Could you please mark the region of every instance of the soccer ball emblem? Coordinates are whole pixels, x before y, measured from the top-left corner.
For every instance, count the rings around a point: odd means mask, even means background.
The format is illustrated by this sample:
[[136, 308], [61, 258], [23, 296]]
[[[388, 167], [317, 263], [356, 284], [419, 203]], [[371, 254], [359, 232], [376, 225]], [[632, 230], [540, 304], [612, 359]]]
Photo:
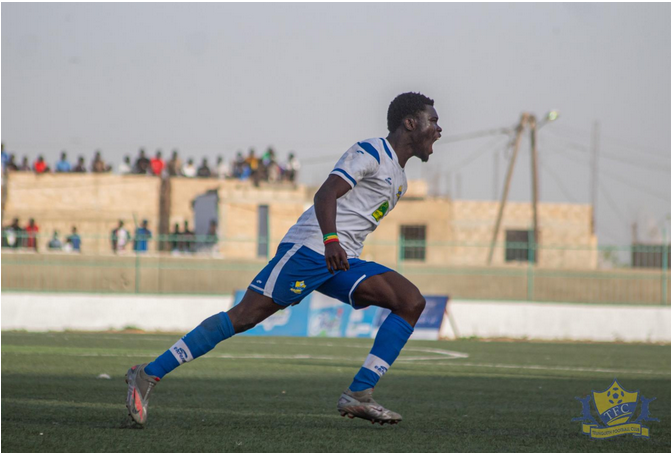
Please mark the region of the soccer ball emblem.
[[623, 394], [618, 387], [614, 387], [612, 397], [611, 396], [611, 391], [608, 391], [607, 396], [610, 397], [609, 402], [612, 404], [618, 404], [622, 403], [623, 399]]

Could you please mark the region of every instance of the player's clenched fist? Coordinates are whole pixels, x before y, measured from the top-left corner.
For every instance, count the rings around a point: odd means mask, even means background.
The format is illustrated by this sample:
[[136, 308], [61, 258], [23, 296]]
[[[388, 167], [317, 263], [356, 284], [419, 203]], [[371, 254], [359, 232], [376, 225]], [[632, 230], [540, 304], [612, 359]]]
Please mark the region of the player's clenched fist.
[[325, 245], [325, 258], [327, 267], [330, 273], [334, 274], [336, 270], [349, 270], [349, 264], [345, 250], [341, 246], [338, 242], [333, 242]]

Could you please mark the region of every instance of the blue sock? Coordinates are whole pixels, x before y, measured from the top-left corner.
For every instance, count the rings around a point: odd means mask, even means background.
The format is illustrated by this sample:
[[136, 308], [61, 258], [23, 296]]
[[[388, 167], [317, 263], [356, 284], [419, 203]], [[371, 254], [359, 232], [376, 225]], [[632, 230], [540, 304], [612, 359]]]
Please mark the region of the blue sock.
[[410, 324], [400, 317], [394, 314], [390, 314], [382, 324], [377, 334], [371, 351], [362, 367], [356, 375], [349, 389], [354, 392], [374, 387], [382, 376], [396, 359], [409, 338], [413, 334], [414, 329]]
[[226, 312], [221, 312], [206, 319], [198, 326], [178, 341], [168, 350], [145, 367], [145, 373], [155, 377], [161, 378], [182, 364], [190, 361], [203, 355], [211, 350], [220, 342], [233, 336], [235, 332], [229, 317]]

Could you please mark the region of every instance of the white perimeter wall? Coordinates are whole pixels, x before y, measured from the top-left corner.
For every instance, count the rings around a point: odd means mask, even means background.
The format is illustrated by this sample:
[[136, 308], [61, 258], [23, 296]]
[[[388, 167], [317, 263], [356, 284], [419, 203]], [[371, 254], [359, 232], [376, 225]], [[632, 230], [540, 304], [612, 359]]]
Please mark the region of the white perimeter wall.
[[486, 338], [500, 337], [557, 340], [623, 341], [632, 342], [671, 342], [671, 307], [561, 304], [516, 302], [449, 301], [450, 323], [446, 319], [442, 325], [441, 336], [451, 338], [455, 336], [453, 326], [461, 337], [476, 336]]
[[168, 331], [185, 332], [191, 330], [207, 317], [230, 308], [233, 300], [232, 296], [212, 297], [184, 296], [166, 296], [102, 295], [3, 293], [1, 297], [2, 303], [2, 330], [56, 331], [65, 330], [118, 330], [131, 326], [150, 331]]
[[[610, 306], [508, 302], [449, 301], [450, 321], [445, 320], [441, 333], [443, 337], [455, 337], [455, 327], [458, 336], [500, 337], [536, 339], [648, 342], [671, 342], [671, 308], [643, 306]], [[2, 293], [2, 330], [56, 331], [63, 330], [96, 330], [121, 329], [131, 326], [146, 330], [187, 332], [211, 315], [230, 308], [233, 297], [100, 295]]]

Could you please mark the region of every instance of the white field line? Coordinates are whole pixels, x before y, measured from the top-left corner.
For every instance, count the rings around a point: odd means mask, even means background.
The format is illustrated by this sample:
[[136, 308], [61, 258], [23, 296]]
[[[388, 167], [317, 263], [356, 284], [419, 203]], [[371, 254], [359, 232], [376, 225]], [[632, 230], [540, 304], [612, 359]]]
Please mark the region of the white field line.
[[[458, 360], [468, 358], [468, 354], [438, 349], [406, 348], [403, 350], [438, 354], [443, 357], [401, 357], [395, 363], [406, 363], [422, 361], [422, 365], [435, 365], [439, 366], [521, 370], [548, 371], [581, 372], [619, 374], [643, 374], [648, 375], [671, 376], [671, 371], [637, 370], [561, 366], [523, 365], [492, 363], [483, 363], [463, 362], [459, 361], [444, 363], [445, 360]], [[232, 360], [236, 359], [257, 360], [314, 360], [352, 362], [357, 362], [362, 359], [357, 358], [338, 356], [303, 354], [286, 355], [278, 354], [208, 354], [203, 358]], [[159, 355], [145, 353], [141, 354], [89, 353], [67, 353], [61, 354], [55, 353], [52, 355], [58, 355], [74, 357], [116, 357], [133, 358]], [[3, 352], [3, 355], [13, 355], [31, 354], [30, 352]]]

